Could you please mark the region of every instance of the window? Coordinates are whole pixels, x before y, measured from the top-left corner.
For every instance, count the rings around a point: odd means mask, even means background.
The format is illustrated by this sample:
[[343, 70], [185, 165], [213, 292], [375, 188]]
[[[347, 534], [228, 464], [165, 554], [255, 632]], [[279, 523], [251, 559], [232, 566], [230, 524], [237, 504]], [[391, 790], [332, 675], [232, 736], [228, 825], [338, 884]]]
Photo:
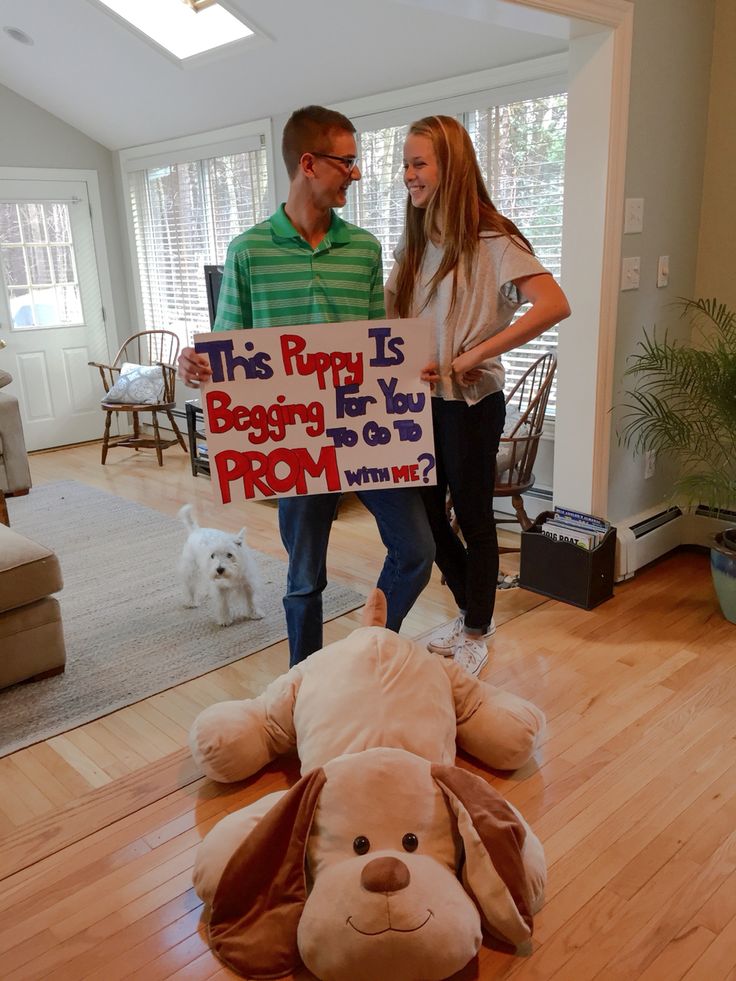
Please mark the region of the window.
[[407, 192], [403, 182], [403, 146], [409, 125], [389, 127], [359, 134], [359, 165], [363, 176], [348, 197], [348, 202], [344, 212], [348, 220], [372, 232], [381, 242], [384, 261], [384, 276], [387, 277], [393, 263], [393, 252], [398, 242], [404, 226]]
[[14, 329], [60, 326], [80, 325], [83, 319], [79, 283], [73, 244], [68, 203], [46, 201], [0, 202], [0, 266], [8, 295]]
[[[460, 118], [470, 134], [492, 198], [499, 211], [511, 219], [530, 241], [540, 262], [559, 280], [561, 263], [565, 146], [567, 107], [567, 94], [557, 94], [466, 113]], [[507, 391], [539, 356], [557, 347], [557, 327], [553, 327], [538, 338], [503, 356]], [[553, 385], [547, 410], [548, 415], [555, 415], [556, 389]]]
[[177, 333], [183, 345], [192, 343], [193, 334], [210, 330], [205, 281], [204, 265], [224, 262], [228, 243], [251, 225], [267, 218], [271, 211], [271, 197], [265, 145], [246, 151], [190, 161], [162, 164], [129, 172], [128, 179], [140, 288], [145, 328], [165, 327]]
[[[540, 261], [558, 278], [560, 273], [567, 97], [563, 92], [456, 114], [471, 135], [493, 201], [502, 213], [510, 217], [530, 240]], [[386, 276], [391, 268], [393, 252], [403, 229], [406, 195], [402, 179], [403, 143], [408, 127], [397, 125], [359, 134], [362, 178], [349, 199], [345, 217], [374, 233], [382, 244]], [[539, 355], [557, 346], [557, 328], [552, 328], [539, 338], [504, 356], [507, 391]], [[552, 415], [555, 411], [555, 393], [553, 389], [547, 411]]]

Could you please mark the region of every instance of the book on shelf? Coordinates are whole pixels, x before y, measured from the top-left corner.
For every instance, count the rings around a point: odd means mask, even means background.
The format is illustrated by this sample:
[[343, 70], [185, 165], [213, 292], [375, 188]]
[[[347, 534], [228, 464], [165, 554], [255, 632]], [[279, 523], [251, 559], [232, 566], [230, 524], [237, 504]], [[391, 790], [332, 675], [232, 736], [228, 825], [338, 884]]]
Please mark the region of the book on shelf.
[[541, 530], [542, 534], [555, 541], [566, 542], [590, 551], [599, 544], [602, 537], [600, 533], [581, 528], [577, 528], [550, 520], [543, 523]]

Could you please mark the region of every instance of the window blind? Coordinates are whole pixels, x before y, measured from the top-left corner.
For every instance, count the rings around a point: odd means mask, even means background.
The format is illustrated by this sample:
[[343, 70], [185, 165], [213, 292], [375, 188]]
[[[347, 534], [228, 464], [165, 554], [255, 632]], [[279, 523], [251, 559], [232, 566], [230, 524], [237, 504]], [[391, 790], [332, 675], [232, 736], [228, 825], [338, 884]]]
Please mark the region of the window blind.
[[[471, 136], [492, 200], [501, 213], [510, 218], [530, 241], [540, 262], [559, 280], [561, 262], [567, 94], [556, 94], [473, 111], [462, 115], [461, 120]], [[503, 356], [507, 392], [536, 359], [549, 350], [556, 351], [558, 334], [556, 325], [535, 339]], [[552, 387], [547, 410], [547, 415], [554, 415], [556, 407], [556, 386]]]
[[[541, 263], [559, 278], [561, 257], [567, 96], [563, 93], [524, 100], [470, 111], [457, 116], [470, 133], [492, 199], [501, 212], [511, 218], [531, 242]], [[407, 193], [403, 183], [403, 144], [409, 125], [388, 127], [360, 134], [360, 165], [363, 176], [349, 197], [344, 217], [374, 233], [382, 244], [384, 255], [384, 273], [387, 278], [393, 263], [393, 253], [403, 228]], [[503, 357], [508, 391], [532, 362], [547, 350], [557, 350], [557, 328], [552, 328], [540, 337]], [[554, 416], [556, 393], [553, 389], [547, 411]]]
[[253, 150], [205, 159], [157, 166], [131, 172], [128, 178], [145, 328], [163, 327], [176, 332], [182, 345], [191, 344], [194, 334], [210, 330], [203, 265], [223, 263], [229, 242], [248, 227], [266, 218], [270, 212], [269, 179], [265, 146]]

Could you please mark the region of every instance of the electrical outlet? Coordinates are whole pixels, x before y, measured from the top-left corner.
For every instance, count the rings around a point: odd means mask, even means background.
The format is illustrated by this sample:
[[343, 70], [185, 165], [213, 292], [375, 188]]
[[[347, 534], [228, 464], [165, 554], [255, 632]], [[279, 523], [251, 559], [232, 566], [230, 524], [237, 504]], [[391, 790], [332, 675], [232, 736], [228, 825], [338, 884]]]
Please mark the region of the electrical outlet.
[[653, 477], [655, 473], [656, 463], [656, 455], [655, 451], [651, 450], [644, 453], [644, 478], [649, 479]]

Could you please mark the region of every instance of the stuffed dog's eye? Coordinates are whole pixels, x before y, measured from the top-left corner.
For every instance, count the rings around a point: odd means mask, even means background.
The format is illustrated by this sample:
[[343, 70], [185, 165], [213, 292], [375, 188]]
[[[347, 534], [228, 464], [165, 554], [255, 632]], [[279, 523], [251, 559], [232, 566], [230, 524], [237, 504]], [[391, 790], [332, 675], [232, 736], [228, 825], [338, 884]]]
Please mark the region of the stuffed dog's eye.
[[365, 855], [370, 849], [370, 842], [367, 837], [360, 835], [354, 839], [353, 846], [354, 851], [359, 855]]
[[406, 833], [402, 839], [402, 847], [408, 852], [413, 852], [418, 848], [419, 842], [417, 836], [413, 833]]
[[232, 559], [233, 558], [233, 554], [229, 552], [228, 552], [226, 556], [228, 559]]
[[216, 558], [215, 557], [215, 555], [213, 552], [210, 557], [212, 559]]

